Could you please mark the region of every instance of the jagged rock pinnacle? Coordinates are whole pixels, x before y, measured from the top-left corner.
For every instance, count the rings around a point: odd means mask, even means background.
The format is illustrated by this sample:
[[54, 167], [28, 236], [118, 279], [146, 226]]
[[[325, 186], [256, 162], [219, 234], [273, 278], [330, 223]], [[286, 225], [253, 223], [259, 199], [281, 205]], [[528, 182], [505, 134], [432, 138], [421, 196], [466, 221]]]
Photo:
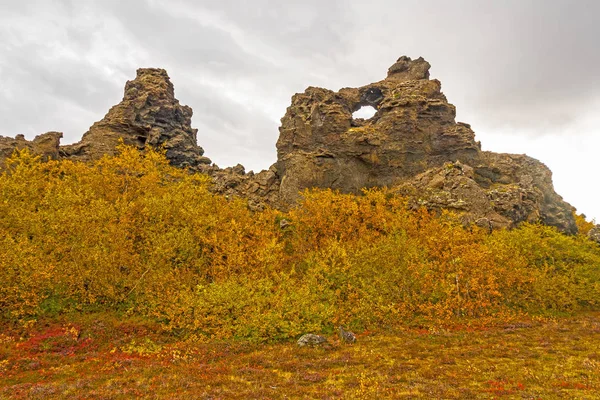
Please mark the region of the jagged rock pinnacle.
[[139, 68], [135, 79], [126, 83], [123, 100], [117, 105], [111, 108], [104, 118], [93, 125], [80, 142], [61, 149], [63, 156], [74, 159], [85, 160], [96, 159], [106, 154], [113, 154], [120, 139], [126, 144], [136, 146], [141, 149], [148, 145], [156, 148], [165, 147], [168, 158], [173, 165], [196, 167], [203, 164], [210, 164], [210, 160], [203, 156], [204, 151], [197, 143], [197, 130], [191, 127], [192, 108], [180, 105], [174, 94], [174, 88], [165, 69], [154, 68]]

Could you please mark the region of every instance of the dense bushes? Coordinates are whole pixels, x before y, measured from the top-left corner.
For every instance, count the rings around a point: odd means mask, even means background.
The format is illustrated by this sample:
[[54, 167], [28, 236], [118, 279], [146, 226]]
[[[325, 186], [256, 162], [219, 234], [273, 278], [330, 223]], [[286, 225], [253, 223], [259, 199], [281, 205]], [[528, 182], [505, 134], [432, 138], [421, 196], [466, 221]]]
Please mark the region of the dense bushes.
[[[308, 331], [330, 331], [341, 322], [356, 329], [397, 326], [408, 322], [432, 325], [471, 321], [496, 321], [518, 312], [539, 314], [598, 307], [600, 296], [600, 248], [582, 236], [567, 237], [548, 227], [527, 224], [513, 231], [497, 231], [490, 235], [475, 228], [463, 228], [449, 214], [436, 217], [424, 211], [407, 211], [404, 200], [381, 190], [366, 191], [364, 196], [341, 195], [328, 190], [307, 192], [303, 204], [286, 214], [271, 210], [252, 214], [241, 200], [228, 200], [208, 192], [209, 178], [170, 167], [162, 154], [150, 151], [144, 155], [123, 146], [120, 155], [88, 164], [58, 161], [43, 163], [24, 151], [12, 158], [0, 181], [0, 319], [26, 322], [40, 315], [94, 309], [140, 313], [161, 321], [166, 328], [210, 338], [246, 338], [256, 340], [283, 340]], [[284, 218], [291, 223], [281, 230], [279, 221]]]

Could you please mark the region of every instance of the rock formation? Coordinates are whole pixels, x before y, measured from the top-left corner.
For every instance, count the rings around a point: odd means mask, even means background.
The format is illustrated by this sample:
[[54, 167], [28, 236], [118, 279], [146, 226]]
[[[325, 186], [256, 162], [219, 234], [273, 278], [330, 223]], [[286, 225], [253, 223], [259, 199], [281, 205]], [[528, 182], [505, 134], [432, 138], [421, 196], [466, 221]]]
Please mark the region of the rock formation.
[[304, 334], [298, 339], [297, 344], [300, 347], [315, 347], [322, 346], [327, 347], [328, 343], [327, 339], [321, 335], [313, 334]]
[[281, 207], [279, 200], [279, 178], [273, 165], [269, 170], [264, 170], [258, 173], [251, 171], [247, 173], [242, 165], [239, 164], [234, 167], [230, 167], [222, 169], [216, 166], [204, 167], [198, 171], [210, 175], [213, 179], [213, 185], [211, 189], [215, 193], [230, 197], [238, 196], [247, 199], [249, 208], [253, 210], [261, 210], [266, 206]]
[[588, 237], [593, 241], [599, 244], [600, 244], [600, 224], [599, 224], [594, 227], [588, 232]]
[[142, 150], [147, 145], [157, 148], [162, 146], [166, 149], [167, 157], [173, 165], [183, 167], [187, 166], [194, 167], [211, 163], [210, 159], [203, 157], [204, 151], [197, 143], [197, 130], [191, 127], [192, 108], [180, 105], [174, 94], [174, 88], [165, 70], [153, 68], [138, 69], [136, 80], [126, 82], [124, 98], [121, 103], [111, 108], [104, 118], [92, 126], [79, 143], [61, 147], [62, 157], [78, 160], [94, 160], [106, 154], [114, 154], [121, 138], [125, 144], [135, 146]]
[[[439, 166], [448, 161], [472, 162], [480, 152], [479, 143], [475, 142], [473, 132], [468, 125], [454, 123], [455, 109], [440, 91], [441, 85], [438, 80], [429, 80], [429, 64], [421, 58], [412, 62], [408, 57], [402, 57], [390, 68], [386, 79], [360, 88], [345, 88], [338, 92], [310, 87], [304, 93], [295, 95], [283, 119], [277, 144], [278, 155], [277, 168], [282, 178], [281, 189], [282, 200], [287, 204], [298, 200], [298, 191], [311, 187], [330, 187], [345, 192], [359, 193], [363, 187], [393, 186], [405, 178], [413, 177], [429, 168]], [[372, 106], [378, 111], [370, 120], [354, 119], [352, 114], [364, 106]]]
[[[79, 143], [59, 147], [60, 133], [53, 132], [38, 136], [30, 142], [21, 137], [0, 139], [0, 162], [16, 148], [27, 148], [48, 158], [64, 158], [86, 161], [96, 159], [106, 154], [115, 154], [118, 141], [143, 149], [148, 146], [165, 148], [167, 157], [173, 165], [208, 174], [214, 178], [213, 191], [226, 196], [241, 196], [247, 198], [252, 209], [259, 209], [267, 205], [283, 208], [291, 208], [301, 197], [300, 192], [307, 188], [333, 188], [345, 193], [360, 193], [362, 188], [386, 186], [409, 198], [413, 207], [424, 206], [433, 210], [450, 209], [458, 213], [465, 223], [475, 223], [489, 228], [514, 226], [523, 221], [540, 221], [570, 234], [577, 231], [571, 208], [553, 189], [550, 170], [542, 163], [528, 156], [483, 152], [469, 124], [455, 122], [455, 107], [447, 102], [439, 81], [429, 79], [430, 64], [422, 58], [401, 57], [389, 70], [384, 80], [357, 88], [345, 88], [338, 91], [310, 87], [303, 93], [294, 95], [281, 124], [277, 150], [277, 161], [268, 171], [246, 173], [242, 165], [222, 169], [211, 163], [197, 143], [197, 130], [191, 127], [192, 109], [179, 104], [166, 71], [159, 69], [139, 69], [135, 80], [127, 82], [122, 102], [111, 108], [104, 118], [92, 126]], [[353, 118], [353, 113], [365, 105], [376, 108], [375, 116], [368, 119]]]
[[51, 159], [57, 159], [59, 156], [59, 144], [63, 134], [59, 132], [49, 132], [37, 136], [31, 141], [26, 140], [24, 135], [18, 135], [14, 138], [4, 137], [0, 137], [0, 169], [4, 166], [5, 160], [12, 155], [15, 150], [27, 149], [33, 154], [41, 156], [46, 160]]
[[[278, 156], [276, 166], [280, 179], [280, 202], [292, 205], [299, 197], [300, 190], [312, 187], [329, 187], [348, 193], [359, 193], [363, 187], [396, 186], [399, 192], [410, 197], [413, 204], [426, 206], [431, 209], [449, 208], [462, 214], [466, 221], [484, 223], [492, 227], [509, 227], [524, 221], [540, 221], [570, 233], [577, 231], [570, 205], [554, 192], [550, 170], [537, 160], [526, 156], [483, 152], [469, 125], [455, 121], [455, 109], [442, 93], [440, 81], [429, 79], [429, 64], [421, 58], [414, 61], [407, 57], [402, 57], [389, 69], [387, 79], [358, 88], [344, 88], [337, 92], [325, 89], [310, 87], [303, 93], [293, 96], [292, 103], [283, 119], [277, 144]], [[377, 113], [368, 120], [353, 118], [353, 113], [364, 106], [373, 106]]]
[[541, 163], [526, 156], [483, 152], [481, 160], [472, 167], [459, 161], [447, 163], [440, 167], [430, 169], [410, 179], [405, 180], [394, 188], [398, 193], [408, 197], [412, 206], [416, 208], [422, 206], [434, 210], [451, 210], [460, 215], [465, 224], [473, 223], [491, 229], [498, 227], [512, 227], [521, 222], [541, 222], [558, 227], [565, 232], [573, 233], [577, 231], [576, 226], [571, 224], [571, 209], [552, 189], [550, 171]]

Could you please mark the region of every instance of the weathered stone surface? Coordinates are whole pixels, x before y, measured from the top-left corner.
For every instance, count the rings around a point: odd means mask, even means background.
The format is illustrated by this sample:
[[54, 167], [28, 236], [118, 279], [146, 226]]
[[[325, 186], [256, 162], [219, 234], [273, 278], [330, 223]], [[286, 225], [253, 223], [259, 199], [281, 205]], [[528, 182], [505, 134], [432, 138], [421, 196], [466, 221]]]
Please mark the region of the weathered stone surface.
[[300, 347], [309, 347], [322, 346], [327, 344], [328, 343], [326, 338], [320, 335], [314, 334], [305, 334], [299, 338], [296, 344]]
[[[471, 162], [480, 152], [480, 145], [475, 141], [473, 132], [468, 125], [455, 123], [455, 109], [440, 91], [442, 85], [436, 80], [428, 80], [429, 63], [421, 59], [413, 61], [403, 56], [391, 69], [387, 79], [359, 88], [345, 88], [337, 92], [311, 87], [301, 94], [296, 94], [283, 119], [277, 144], [278, 155], [277, 168], [282, 179], [281, 188], [282, 202], [290, 204], [298, 199], [298, 192], [308, 187], [330, 187], [344, 192], [359, 193], [361, 188], [377, 186], [391, 186], [408, 177], [412, 177], [430, 168], [440, 166], [449, 161]], [[352, 113], [363, 106], [373, 106], [378, 111], [370, 120], [353, 119]]]
[[42, 156], [44, 160], [53, 159], [57, 159], [59, 156], [59, 148], [60, 138], [62, 138], [62, 133], [58, 132], [48, 132], [37, 136], [31, 141], [26, 140], [24, 135], [17, 135], [14, 139], [9, 137], [0, 137], [0, 168], [4, 166], [5, 160], [12, 155], [15, 150], [19, 149], [19, 150], [27, 148], [33, 154]]
[[214, 183], [211, 189], [214, 193], [220, 194], [229, 197], [241, 197], [247, 199], [249, 208], [253, 210], [261, 210], [268, 206], [279, 207], [279, 180], [275, 166], [257, 173], [252, 172], [246, 173], [244, 167], [238, 163], [238, 166], [221, 169], [215, 166], [206, 167], [200, 170], [200, 171], [209, 175], [213, 178]]
[[556, 227], [565, 232], [573, 234], [578, 231], [573, 214], [573, 207], [565, 201], [555, 192], [552, 181], [552, 173], [548, 167], [536, 159], [523, 155], [505, 154], [489, 152], [482, 152], [480, 161], [475, 167], [475, 179], [479, 185], [486, 189], [489, 198], [495, 210], [500, 214], [516, 223], [524, 221], [539, 222]]
[[458, 214], [465, 224], [474, 224], [489, 229], [514, 227], [522, 222], [541, 222], [558, 227], [570, 233], [576, 232], [576, 226], [571, 224], [571, 208], [559, 198], [551, 198], [555, 193], [544, 193], [544, 189], [551, 188], [550, 172], [541, 162], [526, 156], [503, 154], [485, 153], [481, 155], [488, 162], [478, 164], [475, 168], [459, 162], [450, 162], [441, 167], [431, 169], [397, 186], [395, 190], [409, 198], [413, 207], [423, 206], [431, 210], [450, 210]]
[[212, 163], [209, 159], [203, 156], [204, 151], [197, 143], [197, 130], [191, 127], [192, 109], [181, 105], [174, 95], [174, 88], [165, 70], [153, 68], [138, 69], [136, 79], [126, 83], [123, 101], [111, 108], [104, 118], [92, 126], [79, 143], [61, 147], [61, 156], [77, 160], [95, 160], [106, 154], [115, 154], [120, 138], [126, 144], [135, 146], [142, 150], [148, 145], [156, 148], [164, 147], [168, 158], [174, 166], [189, 167]]
[[588, 232], [588, 237], [592, 240], [599, 244], [600, 244], [600, 224], [598, 225], [597, 225]]
[[402, 56], [388, 70], [387, 80], [394, 80], [403, 81], [412, 80], [429, 79], [429, 70], [432, 66], [421, 57], [413, 61], [410, 57]]
[[[281, 180], [279, 202], [285, 206], [293, 205], [300, 197], [299, 192], [310, 187], [331, 188], [347, 193], [358, 193], [365, 187], [397, 187], [400, 193], [410, 196], [413, 203], [435, 209], [447, 208], [459, 212], [466, 221], [491, 226], [513, 226], [524, 221], [540, 221], [570, 233], [577, 231], [570, 205], [554, 192], [550, 170], [537, 160], [523, 155], [499, 154], [481, 151], [481, 147], [469, 125], [455, 121], [455, 109], [442, 93], [440, 81], [429, 79], [429, 64], [421, 58], [414, 60], [402, 56], [389, 70], [385, 80], [358, 88], [344, 88], [337, 92], [311, 87], [303, 93], [294, 95], [291, 104], [282, 120], [277, 148], [278, 152], [277, 170]], [[363, 106], [373, 106], [377, 113], [368, 120], [353, 118], [352, 114]]]
[[405, 181], [396, 187], [398, 193], [408, 197], [413, 208], [425, 207], [431, 210], [450, 210], [461, 215], [465, 223], [476, 223], [483, 227], [507, 227], [512, 225], [512, 221], [496, 212], [488, 197], [488, 193], [476, 182], [473, 168], [459, 162], [448, 162], [444, 166], [431, 169]]

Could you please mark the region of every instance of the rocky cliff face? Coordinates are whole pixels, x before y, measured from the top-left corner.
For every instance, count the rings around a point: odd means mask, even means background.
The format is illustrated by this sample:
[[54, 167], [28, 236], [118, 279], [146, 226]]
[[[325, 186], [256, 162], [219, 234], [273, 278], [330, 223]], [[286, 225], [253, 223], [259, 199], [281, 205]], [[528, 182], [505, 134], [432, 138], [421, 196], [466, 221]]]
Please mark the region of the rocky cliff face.
[[[332, 188], [347, 193], [360, 193], [362, 188], [387, 186], [408, 197], [414, 207], [423, 206], [433, 210], [452, 209], [466, 222], [489, 227], [511, 227], [523, 221], [540, 221], [572, 234], [577, 231], [571, 208], [553, 189], [550, 170], [542, 163], [527, 156], [483, 152], [469, 124], [455, 122], [455, 109], [442, 93], [440, 81], [429, 79], [429, 62], [402, 57], [389, 69], [386, 79], [358, 88], [345, 88], [338, 91], [310, 87], [303, 93], [294, 95], [281, 124], [277, 150], [277, 162], [268, 170], [257, 173], [246, 173], [242, 165], [222, 169], [211, 163], [197, 143], [196, 130], [191, 127], [192, 109], [179, 104], [166, 71], [159, 69], [139, 69], [135, 80], [127, 82], [122, 102], [110, 109], [104, 118], [92, 126], [79, 143], [59, 147], [60, 133], [53, 132], [38, 136], [31, 143], [23, 138], [0, 138], [0, 162], [16, 148], [27, 148], [48, 158], [65, 158], [84, 161], [96, 159], [106, 154], [114, 154], [119, 140], [143, 150], [147, 146], [166, 148], [167, 157], [173, 165], [208, 174], [214, 178], [213, 191], [226, 196], [241, 196], [247, 198], [252, 209], [259, 209], [267, 205], [284, 208], [293, 206], [307, 187]], [[353, 113], [365, 105], [376, 108], [376, 114], [370, 119], [353, 118]]]

